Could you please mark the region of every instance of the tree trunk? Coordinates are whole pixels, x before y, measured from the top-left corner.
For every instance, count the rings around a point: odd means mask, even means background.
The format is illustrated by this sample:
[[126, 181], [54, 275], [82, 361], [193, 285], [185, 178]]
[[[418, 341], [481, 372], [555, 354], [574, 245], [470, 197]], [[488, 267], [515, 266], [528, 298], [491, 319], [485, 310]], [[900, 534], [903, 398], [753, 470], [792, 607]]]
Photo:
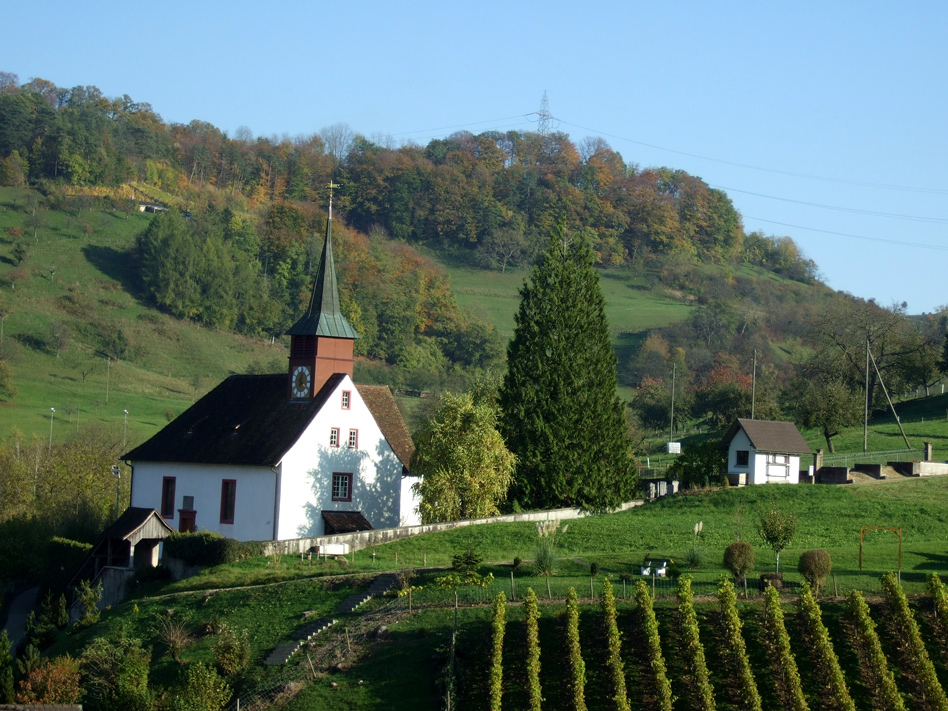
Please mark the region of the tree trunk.
[[832, 440], [832, 435], [828, 430], [824, 428], [824, 432], [823, 433], [827, 444], [827, 448], [829, 453], [835, 453], [835, 449]]

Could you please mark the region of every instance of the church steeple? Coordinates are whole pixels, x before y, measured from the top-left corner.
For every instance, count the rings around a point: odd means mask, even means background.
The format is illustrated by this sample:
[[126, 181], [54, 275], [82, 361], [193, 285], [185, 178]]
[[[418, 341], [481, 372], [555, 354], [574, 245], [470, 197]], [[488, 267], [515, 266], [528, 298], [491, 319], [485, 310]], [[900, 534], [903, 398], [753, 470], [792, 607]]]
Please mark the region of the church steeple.
[[329, 214], [325, 241], [309, 306], [306, 312], [286, 333], [291, 336], [289, 363], [291, 397], [301, 399], [315, 396], [329, 377], [335, 373], [353, 374], [353, 340], [360, 337], [342, 314], [332, 251], [332, 189], [339, 186], [330, 182]]

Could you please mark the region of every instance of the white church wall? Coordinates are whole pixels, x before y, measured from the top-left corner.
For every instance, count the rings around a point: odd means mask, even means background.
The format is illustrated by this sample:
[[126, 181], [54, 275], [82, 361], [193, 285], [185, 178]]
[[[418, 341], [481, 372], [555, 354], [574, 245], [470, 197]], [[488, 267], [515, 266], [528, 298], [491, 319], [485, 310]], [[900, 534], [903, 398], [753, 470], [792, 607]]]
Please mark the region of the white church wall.
[[[324, 523], [321, 516], [322, 511], [360, 511], [376, 529], [398, 526], [400, 522], [401, 476], [402, 465], [384, 438], [372, 415], [350, 378], [346, 377], [329, 397], [322, 408], [281, 462], [280, 517], [278, 524], [278, 540], [324, 535]], [[334, 500], [332, 490], [333, 474], [350, 475], [349, 500]], [[330, 446], [331, 431], [338, 429], [338, 446]], [[350, 431], [357, 432], [356, 447], [349, 447]], [[348, 392], [349, 408], [343, 408], [343, 392]]]
[[[180, 526], [179, 510], [183, 507], [184, 496], [192, 496], [196, 530], [206, 530], [243, 541], [272, 539], [276, 479], [276, 475], [269, 467], [135, 462], [132, 480], [131, 505], [156, 508], [160, 512], [164, 477], [175, 477], [174, 509], [172, 517], [164, 519], [177, 531]], [[236, 481], [234, 520], [232, 524], [221, 523], [221, 507], [222, 487], [224, 479]]]

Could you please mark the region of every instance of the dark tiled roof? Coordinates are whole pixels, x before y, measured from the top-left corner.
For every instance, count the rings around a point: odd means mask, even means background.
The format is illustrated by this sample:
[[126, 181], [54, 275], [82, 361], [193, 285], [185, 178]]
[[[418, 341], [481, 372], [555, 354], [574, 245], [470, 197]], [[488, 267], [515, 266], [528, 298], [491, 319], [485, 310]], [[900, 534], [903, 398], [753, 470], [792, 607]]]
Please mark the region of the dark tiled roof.
[[330, 337], [355, 339], [360, 337], [342, 314], [332, 251], [331, 235], [332, 217], [327, 222], [327, 232], [309, 307], [306, 313], [287, 331], [287, 335], [313, 335]]
[[368, 530], [374, 530], [370, 522], [365, 518], [361, 512], [343, 511], [330, 511], [322, 510], [322, 517], [326, 523], [327, 535], [334, 534], [340, 534]]
[[290, 399], [287, 374], [267, 375], [235, 375], [228, 378], [145, 443], [124, 455], [124, 459], [141, 461], [268, 466], [276, 466], [321, 408], [330, 394], [345, 376], [341, 374], [332, 375], [314, 399], [303, 401]]
[[808, 454], [812, 452], [795, 425], [791, 422], [754, 420], [741, 418], [734, 423], [723, 439], [720, 448], [727, 450], [734, 436], [742, 429], [746, 433], [754, 449], [761, 453]]
[[389, 444], [405, 469], [409, 468], [414, 449], [412, 438], [390, 389], [386, 386], [372, 385], [356, 385], [358, 390]]

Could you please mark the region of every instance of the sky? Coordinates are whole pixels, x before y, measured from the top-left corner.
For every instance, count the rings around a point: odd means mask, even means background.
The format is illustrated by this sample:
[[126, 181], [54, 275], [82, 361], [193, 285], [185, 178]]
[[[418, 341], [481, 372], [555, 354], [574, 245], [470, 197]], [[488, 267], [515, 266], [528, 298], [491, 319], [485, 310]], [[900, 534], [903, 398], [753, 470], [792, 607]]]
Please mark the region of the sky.
[[232, 2], [74, 3], [35, 0], [6, 7], [4, 40], [0, 45], [0, 71], [16, 73], [22, 84], [37, 76], [63, 87], [95, 85], [106, 95], [150, 103], [168, 124], [204, 120], [233, 136], [244, 126], [257, 136], [301, 136], [340, 122], [376, 141], [425, 143], [457, 131], [534, 130], [545, 91], [554, 128], [579, 142], [587, 136], [601, 136], [631, 164], [680, 168], [727, 192], [744, 220], [745, 230], [792, 238], [832, 288], [889, 306], [906, 302], [909, 313], [933, 312], [948, 301], [943, 275], [948, 251], [948, 133], [945, 129], [948, 3], [938, 0], [902, 3], [846, 0], [783, 3], [733, 2], [548, 2], [365, 2]]

